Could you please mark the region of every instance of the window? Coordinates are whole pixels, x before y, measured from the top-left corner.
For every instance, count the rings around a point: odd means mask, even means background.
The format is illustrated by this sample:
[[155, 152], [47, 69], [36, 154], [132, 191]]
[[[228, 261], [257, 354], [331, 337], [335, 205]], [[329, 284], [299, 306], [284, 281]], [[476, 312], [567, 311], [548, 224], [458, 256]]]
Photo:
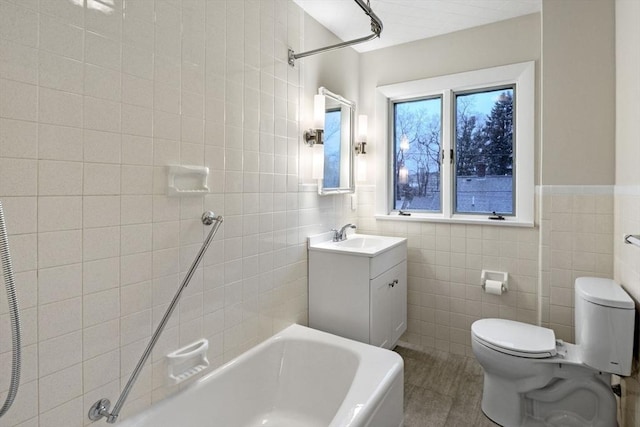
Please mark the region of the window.
[[377, 185], [376, 217], [380, 219], [402, 219], [481, 223], [496, 223], [493, 212], [504, 219], [499, 224], [533, 226], [535, 95], [534, 62], [524, 63], [380, 87], [376, 103], [376, 122], [385, 124], [378, 136], [380, 141], [388, 141], [389, 151], [378, 165], [387, 174], [379, 174]]
[[441, 97], [393, 102], [394, 180], [394, 210], [415, 210], [435, 212], [441, 212], [441, 188], [440, 184], [441, 166], [440, 157], [441, 149], [442, 103]]
[[514, 164], [513, 135], [514, 124], [513, 113], [515, 85], [503, 88], [476, 90], [464, 93], [454, 93], [454, 142], [453, 148], [454, 188], [454, 212], [485, 215], [494, 212], [504, 215], [513, 216], [516, 212], [514, 205], [514, 181], [513, 168]]

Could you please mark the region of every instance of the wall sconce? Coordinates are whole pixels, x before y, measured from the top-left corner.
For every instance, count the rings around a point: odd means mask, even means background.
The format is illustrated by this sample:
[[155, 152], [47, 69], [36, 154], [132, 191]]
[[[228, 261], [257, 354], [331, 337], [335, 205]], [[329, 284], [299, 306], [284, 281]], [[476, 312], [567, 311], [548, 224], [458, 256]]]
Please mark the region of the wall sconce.
[[406, 184], [408, 183], [409, 173], [408, 168], [402, 164], [401, 165], [398, 172], [399, 176], [398, 179], [400, 184]]
[[368, 129], [368, 117], [365, 115], [358, 115], [358, 137], [356, 141], [355, 150], [358, 155], [362, 154], [366, 154], [367, 135]]
[[314, 95], [314, 114], [313, 127], [304, 132], [304, 137], [305, 143], [309, 145], [313, 150], [312, 173], [312, 179], [323, 179], [324, 175], [324, 146], [323, 133], [325, 125], [325, 95]]
[[408, 139], [406, 135], [404, 133], [401, 137], [400, 146], [400, 150], [402, 150], [404, 152], [408, 151], [410, 147], [410, 144]]
[[408, 184], [409, 180], [409, 171], [405, 164], [404, 158], [405, 154], [410, 148], [410, 144], [409, 140], [405, 134], [402, 134], [400, 138], [399, 150], [397, 154], [397, 171], [398, 183], [401, 185]]
[[368, 127], [368, 117], [365, 115], [358, 115], [358, 135], [355, 146], [355, 151], [357, 155], [357, 181], [366, 181], [367, 177], [367, 168], [366, 159], [364, 155], [367, 154], [366, 150]]

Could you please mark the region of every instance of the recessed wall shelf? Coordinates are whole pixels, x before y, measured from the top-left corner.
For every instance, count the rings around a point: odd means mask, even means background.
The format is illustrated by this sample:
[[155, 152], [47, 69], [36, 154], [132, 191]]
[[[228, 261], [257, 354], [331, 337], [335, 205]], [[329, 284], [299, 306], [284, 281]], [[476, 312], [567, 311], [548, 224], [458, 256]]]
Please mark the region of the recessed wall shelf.
[[209, 366], [209, 362], [207, 358], [208, 340], [202, 339], [195, 342], [173, 352], [167, 355], [168, 381], [169, 384], [178, 384], [188, 379], [205, 369]]
[[207, 182], [209, 171], [209, 167], [185, 165], [168, 165], [168, 171], [167, 194], [170, 196], [196, 196], [209, 193]]

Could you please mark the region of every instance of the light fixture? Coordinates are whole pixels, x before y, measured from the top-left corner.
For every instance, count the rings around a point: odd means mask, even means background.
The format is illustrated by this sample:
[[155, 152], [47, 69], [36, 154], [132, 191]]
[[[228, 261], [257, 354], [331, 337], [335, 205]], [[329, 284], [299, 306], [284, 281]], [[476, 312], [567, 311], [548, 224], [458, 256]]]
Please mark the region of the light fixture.
[[358, 115], [358, 136], [355, 148], [357, 154], [366, 154], [367, 135], [368, 129], [368, 117], [365, 115]]
[[363, 182], [367, 180], [367, 164], [366, 160], [364, 156], [358, 156], [357, 159], [357, 180], [361, 182]]
[[409, 179], [409, 172], [407, 167], [402, 164], [399, 169], [398, 175], [398, 180], [400, 184], [407, 184]]
[[309, 145], [313, 150], [312, 173], [312, 179], [323, 179], [324, 175], [324, 147], [323, 134], [325, 123], [325, 96], [320, 94], [314, 95], [314, 104], [313, 127], [304, 132], [304, 137], [305, 143]]
[[400, 144], [400, 150], [401, 150], [405, 152], [409, 150], [410, 146], [410, 144], [408, 138], [405, 134], [402, 134]]
[[312, 147], [312, 179], [316, 179], [318, 180], [324, 178], [324, 144], [314, 144]]
[[367, 136], [368, 130], [368, 117], [365, 115], [358, 115], [358, 135], [355, 146], [355, 151], [357, 155], [357, 181], [366, 181], [367, 177], [367, 167], [365, 155], [366, 153]]

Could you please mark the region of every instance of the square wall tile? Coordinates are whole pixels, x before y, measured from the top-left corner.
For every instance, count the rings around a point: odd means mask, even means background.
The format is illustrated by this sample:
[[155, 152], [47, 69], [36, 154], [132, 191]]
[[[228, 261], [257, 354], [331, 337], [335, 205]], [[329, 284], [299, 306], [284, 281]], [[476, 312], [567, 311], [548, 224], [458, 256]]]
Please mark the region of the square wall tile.
[[38, 191], [39, 195], [48, 196], [61, 196], [82, 195], [82, 184], [83, 164], [79, 162], [41, 161], [38, 164]]
[[121, 169], [120, 165], [116, 165], [96, 163], [86, 163], [84, 166], [84, 172], [83, 191], [85, 195], [116, 195], [120, 194], [120, 177]]
[[0, 117], [21, 120], [33, 121], [37, 120], [38, 114], [38, 90], [37, 86], [4, 79], [0, 79]]
[[49, 197], [40, 197], [38, 203], [38, 230], [42, 232], [68, 230], [80, 229], [82, 226], [83, 205], [81, 196], [53, 196]]
[[43, 376], [39, 381], [39, 411], [44, 412], [60, 406], [62, 404], [82, 395], [82, 364], [78, 364], [70, 367], [47, 376]]
[[82, 230], [70, 230], [68, 231], [43, 232], [38, 234], [38, 267], [43, 268], [59, 266], [78, 263], [82, 261]]
[[79, 330], [69, 334], [60, 336], [49, 340], [44, 341], [39, 344], [39, 376], [46, 376], [62, 370], [66, 368], [77, 364], [82, 361], [82, 332]]
[[62, 301], [81, 296], [83, 287], [82, 278], [82, 265], [78, 263], [64, 266], [40, 269], [38, 272], [38, 298], [39, 304], [45, 304]]
[[37, 158], [37, 148], [38, 144], [37, 127], [37, 123], [16, 120], [4, 119], [0, 119], [0, 157], [17, 158], [29, 158], [33, 159]]
[[45, 340], [67, 334], [82, 329], [82, 300], [80, 297], [40, 306], [38, 313], [38, 335], [40, 340]]
[[44, 124], [38, 125], [38, 158], [48, 160], [75, 161], [83, 161], [83, 133], [82, 129], [70, 127]]

